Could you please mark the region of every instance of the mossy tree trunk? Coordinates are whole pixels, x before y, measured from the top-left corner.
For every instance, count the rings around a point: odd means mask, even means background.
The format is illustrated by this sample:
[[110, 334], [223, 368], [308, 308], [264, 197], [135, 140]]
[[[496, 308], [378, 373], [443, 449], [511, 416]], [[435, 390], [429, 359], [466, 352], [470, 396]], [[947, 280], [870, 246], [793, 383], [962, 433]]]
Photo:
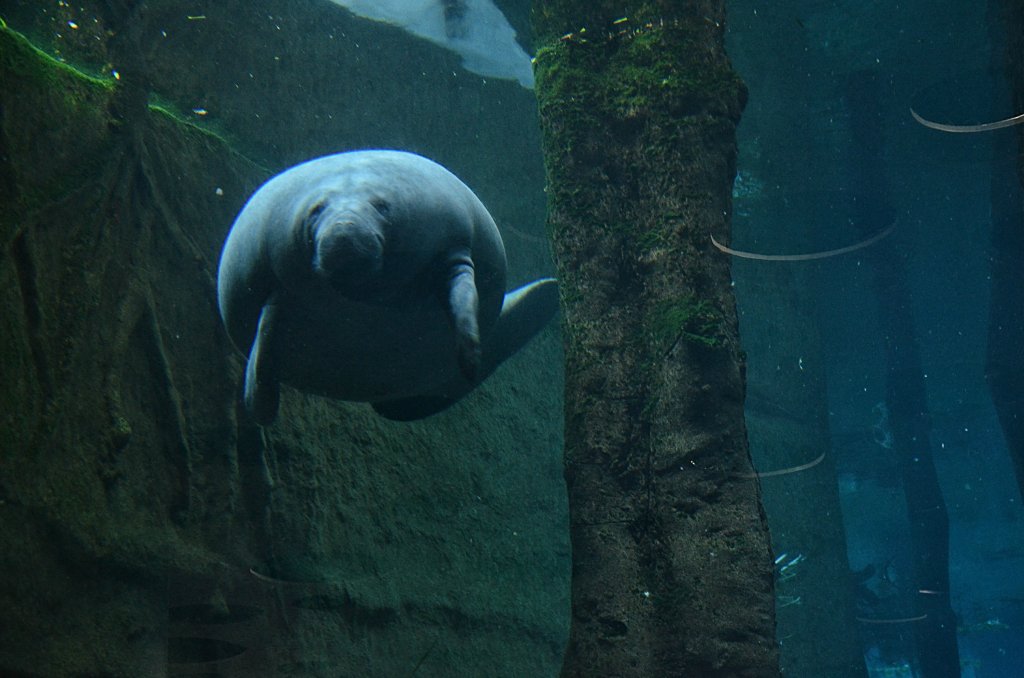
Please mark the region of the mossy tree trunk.
[[711, 246], [710, 236], [726, 237], [735, 167], [735, 131], [746, 93], [723, 51], [724, 1], [620, 2], [553, 0], [534, 3], [533, 18], [537, 48], [536, 75], [548, 176], [549, 218], [563, 298], [567, 366], [565, 468], [570, 503], [573, 556], [572, 623], [563, 676], [766, 676], [779, 674], [774, 632], [772, 562], [758, 485], [753, 479], [743, 418], [744, 376], [728, 260]]

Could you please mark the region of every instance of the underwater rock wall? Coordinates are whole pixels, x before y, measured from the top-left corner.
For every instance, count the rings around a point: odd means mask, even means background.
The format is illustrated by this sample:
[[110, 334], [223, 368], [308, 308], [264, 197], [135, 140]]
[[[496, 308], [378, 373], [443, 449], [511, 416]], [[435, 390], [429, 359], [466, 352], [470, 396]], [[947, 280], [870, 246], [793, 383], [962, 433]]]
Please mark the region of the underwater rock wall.
[[[560, 349], [554, 326], [516, 356], [464, 403], [415, 425], [383, 421], [365, 406], [326, 401], [285, 389], [279, 423], [261, 432], [235, 412], [242, 361], [219, 326], [214, 281], [219, 247], [235, 214], [249, 194], [274, 171], [313, 155], [366, 146], [408, 147], [446, 163], [480, 194], [503, 230], [510, 259], [510, 284], [550, 270], [543, 230], [542, 176], [532, 95], [512, 83], [487, 83], [459, 71], [455, 59], [386, 26], [356, 21], [329, 3], [267, 3], [265, 15], [237, 2], [155, 3], [113, 25], [100, 8], [12, 4], [10, 21], [74, 63], [77, 54], [105, 77], [93, 78], [48, 58], [11, 30], [0, 31], [0, 186], [8, 198], [0, 204], [3, 327], [0, 331], [0, 603], [7, 612], [0, 634], [0, 673], [7, 675], [190, 675], [204, 668], [225, 675], [447, 675], [550, 675], [558, 670], [567, 619], [568, 553], [561, 468]], [[142, 57], [120, 81], [109, 77], [124, 61], [126, 49]], [[68, 36], [56, 47], [47, 25]]]
[[[4, 279], [2, 351], [3, 421], [2, 485], [3, 603], [7, 613], [0, 656], [3, 671], [49, 676], [77, 674], [142, 675], [163, 656], [169, 602], [163, 581], [176, 572], [196, 577], [213, 575], [227, 561], [249, 560], [237, 478], [232, 401], [238, 365], [218, 325], [212, 282], [218, 236], [204, 228], [211, 220], [229, 219], [241, 196], [259, 182], [261, 171], [214, 139], [155, 110], [129, 134], [109, 112], [116, 95], [111, 83], [86, 78], [38, 53], [15, 33], [2, 31], [4, 176], [10, 191], [1, 220], [5, 246], [0, 272]], [[219, 186], [235, 199], [218, 199], [212, 188], [182, 179], [216, 170]], [[229, 549], [219, 553], [208, 547], [220, 543]]]

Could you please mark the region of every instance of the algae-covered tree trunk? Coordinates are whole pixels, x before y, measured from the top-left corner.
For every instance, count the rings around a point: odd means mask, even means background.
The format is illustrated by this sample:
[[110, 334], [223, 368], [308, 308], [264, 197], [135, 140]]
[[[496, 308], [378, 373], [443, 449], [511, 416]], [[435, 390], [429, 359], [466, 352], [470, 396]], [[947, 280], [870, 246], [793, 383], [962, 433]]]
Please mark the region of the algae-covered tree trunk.
[[630, 2], [551, 0], [534, 3], [537, 84], [548, 176], [549, 218], [563, 298], [567, 366], [565, 468], [569, 494], [573, 556], [572, 621], [563, 676], [767, 676], [779, 674], [774, 632], [772, 566], [767, 529], [751, 467], [743, 418], [744, 380], [728, 261], [710, 242], [727, 236], [735, 162], [735, 131], [746, 93], [723, 51], [724, 1]]

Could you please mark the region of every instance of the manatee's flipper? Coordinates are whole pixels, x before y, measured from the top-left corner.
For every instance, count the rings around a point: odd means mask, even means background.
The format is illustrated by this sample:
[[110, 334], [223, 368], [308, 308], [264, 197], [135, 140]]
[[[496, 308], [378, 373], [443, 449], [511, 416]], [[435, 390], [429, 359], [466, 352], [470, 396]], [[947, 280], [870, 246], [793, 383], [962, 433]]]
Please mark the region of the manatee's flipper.
[[505, 296], [500, 316], [484, 342], [479, 367], [473, 379], [459, 377], [435, 391], [407, 398], [373, 403], [374, 409], [383, 417], [398, 421], [409, 421], [424, 418], [442, 411], [457, 402], [488, 376], [506, 359], [521, 348], [552, 319], [558, 308], [558, 293], [556, 279], [545, 278], [521, 287]]
[[269, 303], [263, 307], [260, 317], [257, 332], [250, 351], [246, 368], [244, 387], [244, 402], [247, 413], [260, 425], [266, 425], [272, 422], [276, 416], [279, 404], [280, 387], [276, 372], [272, 347], [272, 339], [273, 327], [278, 308], [276, 304]]
[[438, 395], [425, 395], [374, 403], [371, 407], [380, 415], [388, 419], [396, 421], [411, 421], [425, 418], [444, 410], [454, 404], [458, 400]]
[[519, 288], [505, 295], [500, 315], [495, 325], [488, 334], [483, 345], [480, 379], [486, 378], [505, 360], [524, 346], [528, 341], [548, 324], [558, 310], [559, 302], [557, 282], [554, 278], [542, 278]]
[[449, 271], [447, 293], [450, 317], [456, 336], [456, 347], [458, 363], [463, 376], [472, 383], [477, 381], [481, 358], [480, 338], [478, 324], [478, 299], [473, 264], [468, 258], [462, 258], [453, 263]]

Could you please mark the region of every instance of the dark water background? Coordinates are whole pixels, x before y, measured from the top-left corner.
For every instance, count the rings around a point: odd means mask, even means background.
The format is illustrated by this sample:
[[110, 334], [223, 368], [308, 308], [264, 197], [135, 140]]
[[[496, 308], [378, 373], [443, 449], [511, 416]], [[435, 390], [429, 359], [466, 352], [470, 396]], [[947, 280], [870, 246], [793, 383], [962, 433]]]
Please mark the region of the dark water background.
[[[851, 572], [873, 564], [876, 574], [866, 584], [889, 601], [859, 608], [864, 617], [913, 617], [912, 566], [904, 496], [887, 418], [884, 342], [871, 257], [885, 247], [905, 271], [906, 304], [898, 310], [912, 321], [926, 398], [924, 404], [931, 451], [950, 519], [950, 597], [957, 619], [962, 676], [1024, 676], [1020, 625], [1024, 620], [1021, 498], [985, 379], [991, 281], [993, 197], [1020, 206], [1016, 169], [1017, 137], [1012, 129], [975, 135], [944, 134], [919, 126], [910, 115], [911, 105], [926, 118], [957, 124], [974, 124], [1014, 116], [1004, 69], [1005, 30], [997, 3], [921, 2], [876, 3], [816, 2], [761, 3], [730, 1], [729, 53], [750, 88], [750, 101], [739, 129], [741, 186], [753, 186], [753, 194], [736, 198], [733, 244], [738, 249], [775, 253], [801, 253], [844, 247], [896, 223], [893, 234], [866, 250], [807, 264], [738, 261], [734, 268], [744, 342], [749, 352], [753, 383], [761, 373], [797, 372], [809, 362], [820, 361], [827, 380], [827, 411]], [[772, 345], [772, 298], [759, 293], [756, 283], [766, 265], [792, 267], [795, 287], [815, 313], [822, 348]], [[911, 675], [915, 662], [906, 625], [892, 625], [865, 639], [873, 675]], [[776, 551], [809, 553], [810, 547], [787, 543], [773, 526]], [[767, 501], [772, 502], [773, 480], [765, 479]], [[876, 658], [887, 647], [888, 669]], [[850, 210], [851, 195], [863, 208]], [[786, 522], [768, 512], [773, 525]], [[868, 204], [869, 219], [858, 227]]]

